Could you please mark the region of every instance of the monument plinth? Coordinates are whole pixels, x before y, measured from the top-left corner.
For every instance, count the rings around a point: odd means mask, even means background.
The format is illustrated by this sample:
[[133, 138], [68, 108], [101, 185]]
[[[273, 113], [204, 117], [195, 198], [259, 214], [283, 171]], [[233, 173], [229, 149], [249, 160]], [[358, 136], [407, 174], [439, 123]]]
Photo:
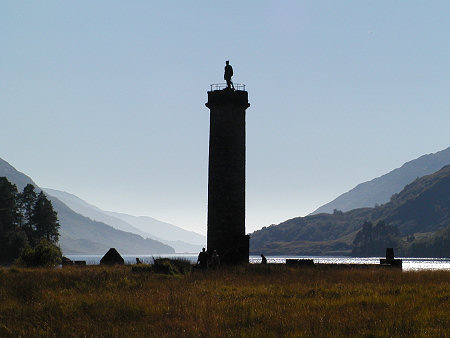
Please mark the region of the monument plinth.
[[246, 110], [250, 105], [248, 101], [248, 93], [244, 90], [235, 90], [228, 87], [224, 89], [212, 90], [208, 92], [208, 101], [206, 105], [210, 110], [209, 166], [208, 187], [207, 252], [217, 251], [222, 262], [231, 264], [248, 263], [249, 253], [249, 236], [245, 235], [245, 175], [246, 141], [245, 120]]

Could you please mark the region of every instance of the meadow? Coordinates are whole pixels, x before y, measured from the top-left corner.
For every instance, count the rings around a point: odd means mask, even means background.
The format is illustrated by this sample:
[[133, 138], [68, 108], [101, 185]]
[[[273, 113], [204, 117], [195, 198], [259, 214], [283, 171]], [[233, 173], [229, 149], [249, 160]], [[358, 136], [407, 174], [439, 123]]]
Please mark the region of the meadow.
[[32, 336], [61, 337], [81, 336], [216, 337], [450, 337], [450, 271], [403, 272], [397, 269], [353, 269], [299, 268], [280, 265], [250, 265], [203, 271], [196, 270], [182, 274], [164, 274], [152, 272], [144, 267], [133, 271], [131, 266], [102, 267], [96, 266], [44, 269], [0, 268], [0, 337]]

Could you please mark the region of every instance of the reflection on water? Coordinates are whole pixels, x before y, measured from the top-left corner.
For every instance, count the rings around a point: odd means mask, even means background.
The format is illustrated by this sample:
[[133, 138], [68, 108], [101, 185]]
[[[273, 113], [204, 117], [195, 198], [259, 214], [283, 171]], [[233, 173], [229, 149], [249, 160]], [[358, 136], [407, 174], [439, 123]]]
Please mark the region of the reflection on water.
[[[386, 258], [384, 257], [344, 257], [346, 256], [338, 257], [314, 256], [274, 256], [270, 257], [267, 257], [269, 263], [285, 263], [287, 259], [313, 259], [314, 263], [339, 264], [373, 264], [378, 265], [380, 262], [380, 258]], [[418, 258], [396, 257], [403, 260], [402, 265], [402, 271], [428, 270], [450, 270], [450, 259], [446, 258]], [[260, 263], [262, 259], [258, 256], [250, 256], [250, 263]]]
[[[314, 263], [339, 264], [379, 264], [379, 259], [385, 257], [372, 257], [368, 258], [350, 257], [302, 256], [266, 256], [268, 263], [275, 263], [284, 264], [287, 259], [313, 259]], [[397, 257], [403, 260], [403, 264], [402, 267], [403, 271], [428, 270], [450, 270], [450, 258], [411, 258]], [[126, 264], [135, 264], [137, 256], [144, 263], [152, 263], [154, 258], [164, 257], [171, 258], [180, 258], [187, 259], [194, 263], [197, 261], [197, 254], [170, 254], [156, 255], [123, 255]], [[99, 263], [103, 255], [67, 255], [68, 258], [72, 260], [83, 260], [90, 265], [95, 265]], [[253, 264], [257, 264], [261, 263], [261, 256], [250, 256], [249, 261]]]

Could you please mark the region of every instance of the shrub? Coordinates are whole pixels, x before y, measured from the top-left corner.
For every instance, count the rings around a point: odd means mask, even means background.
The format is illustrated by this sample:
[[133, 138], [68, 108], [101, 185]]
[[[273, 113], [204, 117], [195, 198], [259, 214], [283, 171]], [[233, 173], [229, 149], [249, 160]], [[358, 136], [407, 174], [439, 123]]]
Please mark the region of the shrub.
[[174, 259], [164, 258], [154, 258], [153, 269], [154, 272], [159, 273], [172, 275], [177, 274], [185, 274], [191, 270], [191, 264], [189, 260], [178, 258]]
[[61, 263], [62, 259], [62, 254], [61, 249], [57, 246], [44, 239], [42, 239], [37, 246], [33, 247], [26, 247], [21, 253], [17, 261], [19, 265], [31, 267], [42, 266], [50, 267]]

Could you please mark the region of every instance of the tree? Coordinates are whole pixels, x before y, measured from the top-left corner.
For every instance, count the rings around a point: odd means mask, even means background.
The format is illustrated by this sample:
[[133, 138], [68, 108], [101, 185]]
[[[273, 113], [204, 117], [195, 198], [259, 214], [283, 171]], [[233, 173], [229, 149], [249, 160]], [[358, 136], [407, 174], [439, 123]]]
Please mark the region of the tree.
[[0, 177], [0, 233], [4, 234], [9, 231], [14, 229], [18, 224], [20, 215], [16, 200], [18, 192], [17, 188], [14, 184], [10, 183], [6, 177]]
[[[58, 230], [60, 226], [57, 219], [57, 214], [53, 209], [52, 205], [43, 192], [36, 196], [34, 185], [29, 184], [25, 187], [22, 193], [18, 193], [17, 187], [13, 184], [5, 177], [0, 177], [0, 263], [11, 263], [20, 255], [28, 259], [26, 266], [30, 261], [41, 262], [51, 262], [48, 264], [53, 264], [56, 257], [60, 256], [60, 249], [56, 246], [59, 236]], [[45, 242], [41, 241], [45, 238]]]
[[9, 262], [15, 258], [20, 251], [25, 241], [26, 244], [26, 236], [20, 233], [18, 226], [20, 215], [16, 201], [17, 195], [18, 193], [17, 188], [14, 184], [10, 183], [6, 177], [0, 177], [0, 262]]
[[333, 215], [338, 215], [342, 216], [343, 215], [343, 211], [342, 210], [334, 209], [333, 210]]
[[35, 238], [39, 239], [44, 238], [48, 241], [52, 243], [57, 243], [59, 236], [59, 232], [58, 232], [60, 225], [58, 222], [57, 215], [53, 208], [51, 201], [48, 200], [45, 194], [41, 191], [38, 196], [35, 203], [31, 219], [36, 236]]
[[352, 255], [357, 256], [382, 256], [384, 253], [386, 248], [390, 247], [398, 249], [400, 242], [400, 234], [397, 227], [390, 225], [386, 225], [384, 221], [379, 221], [374, 227], [370, 221], [365, 221], [361, 230], [357, 233], [353, 242], [353, 246]]
[[35, 190], [35, 187], [31, 184], [27, 184], [22, 193], [18, 193], [18, 198], [19, 210], [21, 215], [20, 220], [20, 226], [24, 229], [28, 236], [30, 238], [34, 237], [33, 234], [34, 229], [33, 228], [32, 216], [37, 197]]

